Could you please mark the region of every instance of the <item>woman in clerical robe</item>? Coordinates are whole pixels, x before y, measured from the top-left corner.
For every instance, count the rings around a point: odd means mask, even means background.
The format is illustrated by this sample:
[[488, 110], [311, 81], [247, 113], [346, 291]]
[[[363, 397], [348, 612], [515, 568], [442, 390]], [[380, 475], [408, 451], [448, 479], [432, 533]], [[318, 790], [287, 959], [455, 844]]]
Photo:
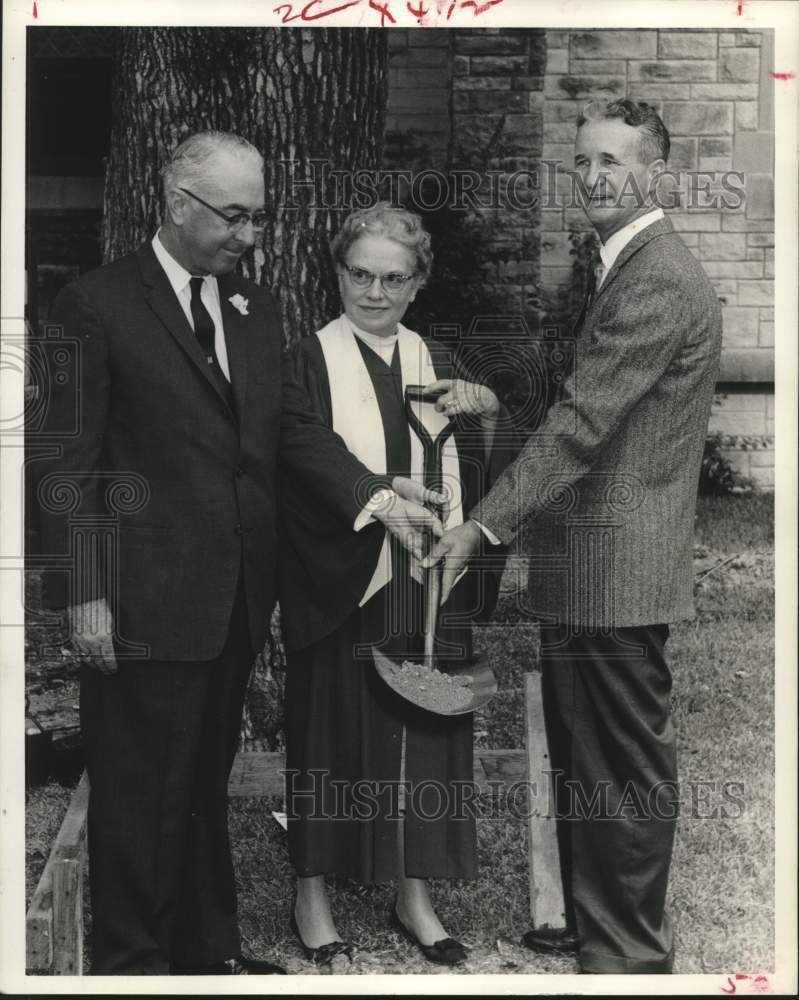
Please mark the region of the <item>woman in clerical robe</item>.
[[[398, 891], [388, 918], [432, 961], [455, 966], [467, 958], [465, 947], [450, 937], [435, 914], [425, 880], [476, 877], [476, 824], [466, 794], [473, 779], [473, 715], [443, 717], [415, 707], [388, 688], [376, 671], [369, 650], [376, 643], [395, 661], [419, 659], [423, 650], [423, 590], [415, 560], [365, 511], [357, 525], [337, 523], [288, 479], [281, 480], [282, 544], [280, 601], [287, 654], [286, 711], [288, 844], [298, 883], [291, 923], [309, 959], [322, 965], [353, 948], [336, 932], [324, 877], [334, 874], [370, 884], [394, 880]], [[417, 215], [384, 203], [351, 214], [331, 245], [344, 313], [295, 347], [291, 361], [318, 414], [373, 473], [422, 479], [422, 446], [406, 420], [404, 386], [425, 385], [442, 393], [436, 403], [421, 404], [417, 411], [434, 439], [453, 419], [456, 429], [443, 448], [443, 489], [449, 496], [445, 527], [459, 523], [512, 455], [491, 446], [500, 406], [489, 388], [455, 378], [447, 353], [400, 324], [406, 310], [429, 275], [432, 262], [430, 238]], [[489, 610], [496, 595], [502, 551], [488, 544], [493, 573], [470, 569], [459, 581], [440, 613], [436, 645], [439, 670], [471, 654], [470, 620]]]

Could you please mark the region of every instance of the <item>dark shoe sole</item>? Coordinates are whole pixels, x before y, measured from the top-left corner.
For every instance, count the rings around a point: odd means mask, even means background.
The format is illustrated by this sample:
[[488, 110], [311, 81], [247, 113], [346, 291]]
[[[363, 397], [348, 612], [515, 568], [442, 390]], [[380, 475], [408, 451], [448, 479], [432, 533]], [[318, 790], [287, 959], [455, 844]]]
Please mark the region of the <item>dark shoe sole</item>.
[[568, 932], [551, 936], [532, 930], [527, 932], [522, 936], [521, 943], [530, 950], [544, 954], [576, 955], [579, 949], [579, 940], [576, 934]]

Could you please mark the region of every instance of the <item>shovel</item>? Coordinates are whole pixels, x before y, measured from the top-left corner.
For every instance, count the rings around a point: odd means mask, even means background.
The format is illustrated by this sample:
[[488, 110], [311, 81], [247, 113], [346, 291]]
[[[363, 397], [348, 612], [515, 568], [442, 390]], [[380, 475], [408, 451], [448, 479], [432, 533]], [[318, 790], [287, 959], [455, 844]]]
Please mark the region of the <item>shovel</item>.
[[[411, 690], [400, 682], [401, 665], [388, 657], [376, 646], [372, 646], [372, 653], [376, 669], [383, 681], [400, 696], [418, 707], [439, 715], [452, 716], [470, 713], [488, 703], [497, 691], [497, 682], [487, 658], [480, 656], [462, 660], [456, 668], [445, 671], [451, 676], [469, 678], [471, 682], [466, 689], [470, 694], [470, 700], [465, 704], [462, 698], [450, 707], [442, 704], [442, 699], [433, 697], [429, 691], [421, 690], [418, 685]], [[455, 429], [451, 421], [434, 439], [413, 409], [413, 402], [435, 402], [440, 393], [426, 393], [423, 386], [407, 385], [405, 392], [405, 405], [407, 420], [422, 444], [424, 460], [424, 482], [426, 487], [440, 491], [442, 483], [442, 457], [444, 444]], [[422, 571], [425, 601], [423, 633], [424, 641], [423, 666], [436, 670], [435, 640], [441, 593], [441, 564]], [[435, 513], [441, 513], [436, 504], [431, 506]], [[434, 544], [431, 536], [427, 550]], [[455, 690], [464, 691], [459, 684]]]

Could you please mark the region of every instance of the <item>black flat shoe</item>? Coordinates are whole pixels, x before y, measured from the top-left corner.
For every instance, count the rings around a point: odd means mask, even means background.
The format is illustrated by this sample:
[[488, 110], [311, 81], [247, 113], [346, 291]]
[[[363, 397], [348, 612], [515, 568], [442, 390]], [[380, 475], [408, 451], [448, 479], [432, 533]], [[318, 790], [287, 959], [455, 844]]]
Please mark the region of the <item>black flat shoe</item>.
[[343, 954], [351, 961], [354, 948], [353, 943], [337, 940], [329, 942], [315, 948], [307, 946], [301, 936], [294, 912], [291, 912], [290, 925], [300, 944], [306, 958], [315, 965], [320, 966], [330, 965], [336, 956]]
[[426, 945], [420, 942], [414, 933], [406, 927], [396, 913], [396, 900], [390, 909], [389, 918], [390, 923], [408, 940], [419, 948], [428, 960], [437, 964], [449, 965], [453, 966], [462, 964], [468, 960], [468, 952], [463, 945], [455, 939], [447, 938], [435, 942], [431, 945]]
[[529, 949], [540, 953], [551, 954], [576, 954], [579, 948], [579, 939], [575, 931], [567, 928], [559, 929], [540, 928], [528, 931], [522, 936], [521, 943]]
[[230, 959], [205, 965], [181, 967], [175, 970], [172, 974], [177, 975], [287, 975], [286, 971], [283, 967], [267, 961], [262, 960], [248, 959], [242, 956], [237, 956]]

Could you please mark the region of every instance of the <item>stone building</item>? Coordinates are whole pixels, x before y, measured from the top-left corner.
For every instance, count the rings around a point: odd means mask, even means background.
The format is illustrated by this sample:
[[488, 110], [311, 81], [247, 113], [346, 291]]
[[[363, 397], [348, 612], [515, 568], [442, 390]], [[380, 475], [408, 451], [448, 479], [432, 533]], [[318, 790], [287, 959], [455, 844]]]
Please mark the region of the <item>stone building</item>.
[[[582, 210], [570, 200], [569, 176], [552, 165], [570, 166], [576, 116], [587, 101], [625, 96], [646, 100], [660, 111], [672, 135], [671, 167], [688, 193], [668, 214], [716, 286], [725, 319], [722, 370], [709, 430], [723, 435], [723, 448], [741, 473], [770, 488], [774, 480], [773, 311], [774, 243], [773, 176], [773, 33], [696, 30], [391, 29], [389, 36], [389, 109], [386, 165], [428, 174], [428, 189], [450, 184], [462, 204], [495, 205], [475, 210], [485, 223], [477, 299], [501, 303], [503, 317], [519, 317], [519, 329], [537, 336], [553, 302], [574, 284], [576, 257], [571, 251], [588, 229]], [[53, 293], [72, 275], [100, 263], [99, 226], [102, 212], [103, 160], [109, 142], [112, 33], [107, 29], [37, 29], [30, 32], [27, 233], [28, 298], [30, 318], [45, 318]], [[743, 195], [736, 206], [719, 206], [720, 174], [741, 172]]]
[[[477, 31], [393, 31], [390, 40], [390, 127], [400, 133], [414, 132], [429, 143], [429, 162], [442, 168], [491, 165], [509, 177], [520, 164], [571, 163], [576, 116], [589, 99], [608, 100], [624, 96], [648, 101], [661, 113], [672, 136], [671, 169], [680, 172], [683, 204], [667, 213], [716, 286], [723, 311], [724, 332], [722, 368], [709, 431], [721, 433], [726, 454], [741, 473], [770, 488], [774, 480], [774, 222], [773, 189], [774, 125], [773, 98], [773, 32], [702, 30], [558, 30], [484, 29]], [[563, 204], [554, 205], [543, 174], [540, 209], [510, 213], [503, 235], [518, 251], [498, 264], [487, 280], [503, 282], [506, 302], [532, 325], [540, 292], [553, 293], [573, 280], [572, 234], [588, 229], [581, 208], [568, 204], [568, 178], [556, 178]], [[704, 174], [741, 171], [745, 196], [737, 207], [719, 206], [720, 184]]]

